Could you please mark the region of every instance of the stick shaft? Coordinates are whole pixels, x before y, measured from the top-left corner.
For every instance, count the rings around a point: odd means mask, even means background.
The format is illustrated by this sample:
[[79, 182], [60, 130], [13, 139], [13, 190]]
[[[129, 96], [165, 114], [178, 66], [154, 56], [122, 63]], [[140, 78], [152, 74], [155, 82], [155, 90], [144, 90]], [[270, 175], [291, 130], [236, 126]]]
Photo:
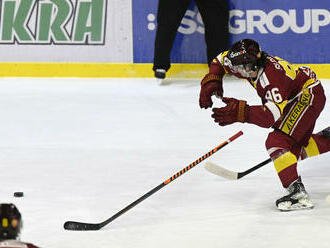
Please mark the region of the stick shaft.
[[269, 158], [267, 159], [253, 167], [243, 172], [238, 172], [237, 180], [238, 179], [244, 177], [244, 176], [249, 174], [258, 169], [271, 162], [272, 160], [273, 159]]
[[216, 147], [212, 150], [205, 154], [189, 165], [160, 184], [127, 206], [108, 219], [100, 223], [92, 224], [94, 223], [85, 223], [72, 221], [68, 221], [64, 223], [64, 229], [69, 230], [98, 230], [105, 226], [138, 204], [152, 195], [171, 182], [188, 171], [189, 170], [194, 167], [201, 162], [212, 155], [219, 150], [237, 138], [244, 133], [240, 131]]
[[241, 131], [237, 133], [230, 138], [219, 145], [212, 150], [205, 154], [201, 157], [197, 159], [197, 160], [190, 164], [186, 167], [169, 178], [165, 181], [164, 180], [164, 184], [168, 184], [180, 176], [185, 173], [189, 170], [194, 167], [201, 162], [212, 155], [219, 150], [237, 138], [243, 134], [243, 132]]

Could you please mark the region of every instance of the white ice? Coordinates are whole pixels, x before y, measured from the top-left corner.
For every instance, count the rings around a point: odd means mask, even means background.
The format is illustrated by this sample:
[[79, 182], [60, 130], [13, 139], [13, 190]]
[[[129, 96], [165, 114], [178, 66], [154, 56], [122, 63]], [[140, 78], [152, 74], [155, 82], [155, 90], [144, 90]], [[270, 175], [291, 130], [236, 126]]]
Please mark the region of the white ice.
[[[102, 222], [206, 153], [240, 130], [244, 132], [242, 136], [212, 156], [208, 160], [218, 163], [231, 170], [242, 171], [268, 158], [264, 145], [269, 130], [246, 124], [236, 124], [226, 127], [217, 126], [210, 117], [212, 111], [200, 109], [198, 105], [199, 80], [176, 81], [166, 85], [158, 85], [154, 79], [32, 79], [11, 78], [0, 80], [0, 177], [1, 183], [0, 196], [1, 202], [14, 202], [22, 213], [24, 221], [21, 239], [46, 248], [167, 248], [172, 247], [179, 248], [246, 248], [313, 247], [330, 248], [330, 205], [325, 199], [330, 192], [330, 153], [301, 162], [299, 169], [306, 187], [316, 205], [314, 209], [285, 213], [276, 210], [274, 201], [285, 193], [271, 163], [238, 181], [228, 181], [207, 172], [203, 167], [203, 162], [157, 192], [99, 231], [81, 232], [63, 230], [63, 223], [68, 220], [87, 222]], [[225, 95], [247, 100], [251, 104], [260, 104], [254, 89], [245, 82], [226, 80], [224, 87]], [[329, 126], [330, 96], [330, 80], [322, 80], [329, 100], [316, 125], [315, 132]], [[24, 191], [25, 198], [13, 198], [14, 191]]]

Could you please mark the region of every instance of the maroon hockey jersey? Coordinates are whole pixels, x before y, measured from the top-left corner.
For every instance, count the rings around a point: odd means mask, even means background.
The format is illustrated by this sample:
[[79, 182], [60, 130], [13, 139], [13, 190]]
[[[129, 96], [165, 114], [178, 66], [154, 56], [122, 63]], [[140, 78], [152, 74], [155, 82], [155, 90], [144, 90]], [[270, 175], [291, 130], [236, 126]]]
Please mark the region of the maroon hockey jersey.
[[300, 67], [293, 65], [286, 61], [280, 58], [267, 55], [265, 67], [259, 71], [256, 79], [244, 78], [238, 72], [234, 71], [230, 61], [227, 56], [228, 52], [227, 50], [218, 56], [210, 65], [210, 73], [221, 75], [228, 74], [245, 79], [254, 87], [258, 95], [261, 99], [261, 105], [257, 106], [250, 106], [249, 111], [249, 118], [247, 122], [263, 127], [271, 127], [275, 122], [281, 118], [285, 106], [303, 93], [305, 89], [313, 87], [319, 83], [314, 72], [309, 67]]

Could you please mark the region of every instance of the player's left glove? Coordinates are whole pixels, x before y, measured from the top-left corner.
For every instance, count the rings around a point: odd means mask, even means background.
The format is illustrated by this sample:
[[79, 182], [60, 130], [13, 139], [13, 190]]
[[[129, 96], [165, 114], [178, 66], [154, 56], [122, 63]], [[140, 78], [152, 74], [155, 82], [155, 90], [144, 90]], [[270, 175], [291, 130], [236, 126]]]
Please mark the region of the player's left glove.
[[246, 101], [234, 99], [235, 98], [229, 98], [223, 97], [223, 102], [227, 104], [225, 107], [219, 108], [214, 108], [213, 107], [212, 112], [213, 110], [212, 119], [213, 117], [215, 122], [219, 123], [220, 126], [225, 126], [231, 124], [235, 122], [243, 122], [241, 123], [247, 122], [249, 105], [246, 104]]
[[213, 103], [211, 98], [213, 94], [214, 95], [219, 96], [217, 97], [222, 98], [223, 94], [222, 77], [224, 76], [210, 73], [206, 74], [201, 83], [200, 95], [199, 102], [200, 107], [203, 108], [208, 109], [206, 108], [212, 107]]

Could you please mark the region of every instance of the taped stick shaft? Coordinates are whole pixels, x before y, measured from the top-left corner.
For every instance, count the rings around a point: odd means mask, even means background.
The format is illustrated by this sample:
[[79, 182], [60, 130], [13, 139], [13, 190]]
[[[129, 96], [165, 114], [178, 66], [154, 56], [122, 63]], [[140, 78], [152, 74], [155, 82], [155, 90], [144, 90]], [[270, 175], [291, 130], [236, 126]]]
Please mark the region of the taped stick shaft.
[[164, 182], [164, 184], [167, 184], [171, 182], [180, 176], [185, 173], [189, 170], [194, 167], [201, 162], [212, 155], [219, 150], [237, 138], [243, 134], [243, 133], [244, 132], [240, 131], [216, 147], [212, 150], [205, 154], [201, 157], [180, 171], [175, 174]]
[[244, 133], [241, 131], [231, 137], [226, 141], [225, 141], [192, 163], [190, 164], [182, 170], [175, 174], [171, 177], [142, 196], [121, 210], [111, 217], [104, 221], [100, 223], [87, 223], [72, 221], [68, 221], [64, 223], [64, 229], [69, 230], [81, 231], [98, 230], [105, 226], [141, 202], [146, 199], [159, 190], [189, 170], [194, 167], [201, 162], [212, 155], [219, 150], [237, 138]]

